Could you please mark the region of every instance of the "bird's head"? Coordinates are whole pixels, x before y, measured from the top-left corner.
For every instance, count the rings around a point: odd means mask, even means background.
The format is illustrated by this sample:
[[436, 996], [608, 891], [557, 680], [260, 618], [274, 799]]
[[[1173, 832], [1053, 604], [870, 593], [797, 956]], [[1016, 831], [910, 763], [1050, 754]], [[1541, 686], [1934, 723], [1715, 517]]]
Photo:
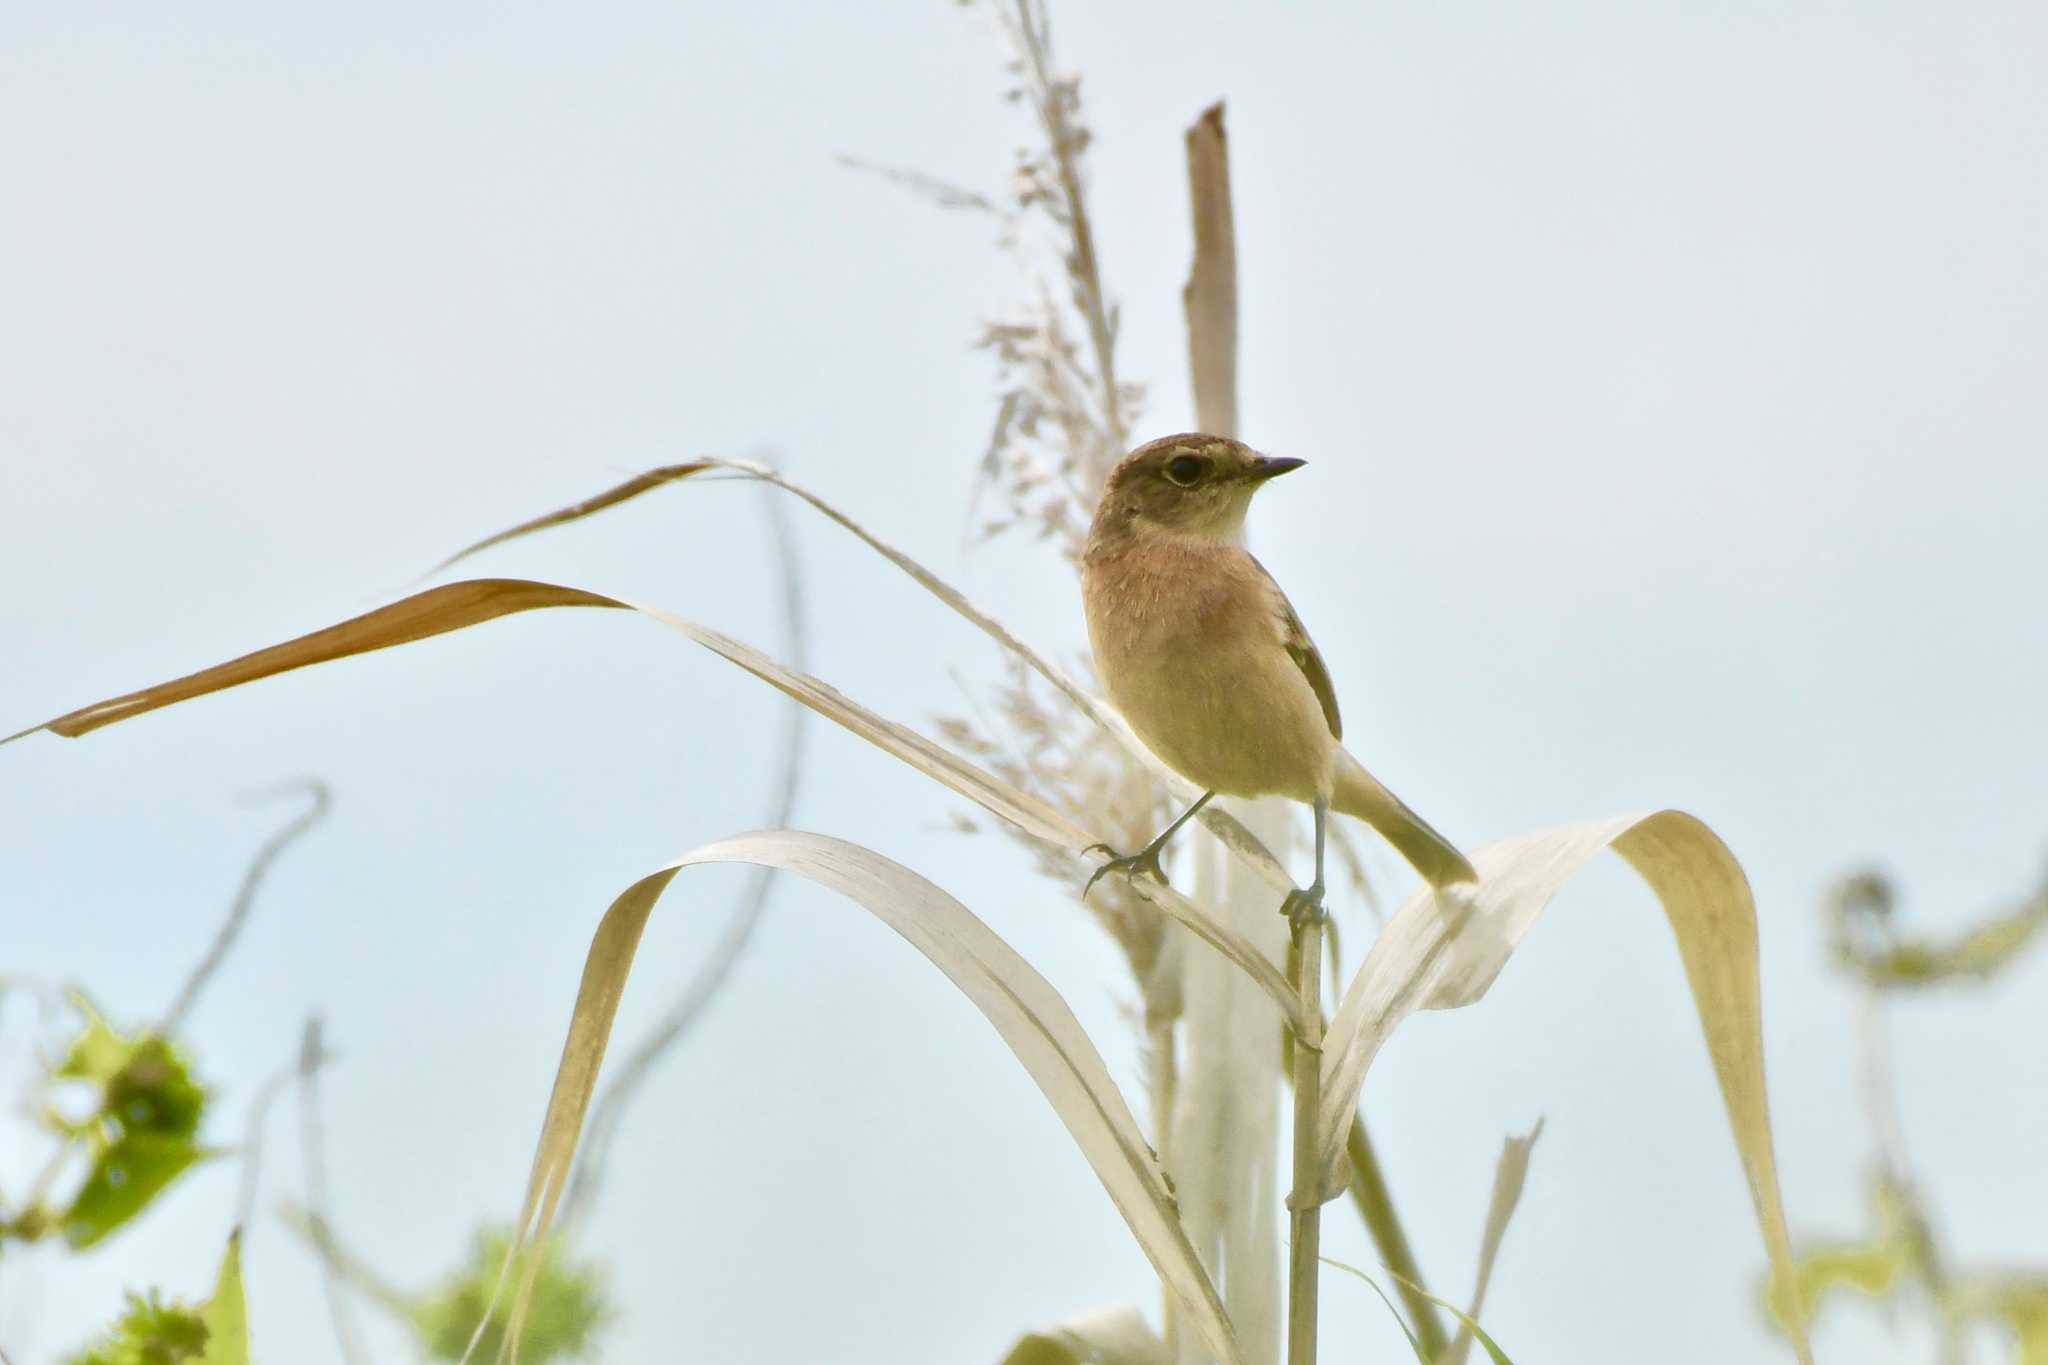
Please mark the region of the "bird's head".
[[1303, 459], [1266, 457], [1238, 441], [1197, 433], [1185, 433], [1155, 439], [1133, 450], [1114, 468], [1106, 482], [1090, 538], [1156, 532], [1233, 543], [1241, 542], [1245, 515], [1252, 496], [1267, 480], [1304, 465]]

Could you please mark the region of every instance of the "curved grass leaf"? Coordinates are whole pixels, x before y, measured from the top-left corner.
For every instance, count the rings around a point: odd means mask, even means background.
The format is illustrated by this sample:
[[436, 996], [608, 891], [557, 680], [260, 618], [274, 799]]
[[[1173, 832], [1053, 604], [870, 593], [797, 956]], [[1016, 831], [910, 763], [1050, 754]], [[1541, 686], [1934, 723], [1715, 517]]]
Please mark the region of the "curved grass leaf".
[[[1056, 989], [962, 904], [920, 875], [865, 847], [811, 833], [772, 831], [734, 837], [701, 848], [629, 886], [605, 913], [591, 943], [518, 1224], [524, 1248], [544, 1243], [570, 1165], [618, 1005], [641, 934], [656, 901], [682, 868], [713, 863], [739, 863], [788, 871], [840, 893], [875, 915], [938, 966], [994, 1026], [1059, 1115], [1156, 1270], [1220, 1361], [1238, 1362], [1237, 1344], [1219, 1298], [1183, 1230], [1163, 1172], [1098, 1053]], [[528, 1256], [513, 1306], [511, 1339], [516, 1341], [536, 1262]]]
[[[1670, 811], [1597, 820], [1499, 841], [1475, 851], [1478, 884], [1417, 892], [1389, 922], [1351, 983], [1327, 1035], [1318, 1139], [1326, 1162], [1335, 1171], [1370, 1062], [1395, 1027], [1415, 1010], [1458, 1008], [1480, 999], [1559, 889], [1596, 854], [1610, 847], [1630, 863], [1655, 893], [1678, 945], [1772, 1268], [1789, 1281], [1793, 1270], [1775, 1164], [1764, 1076], [1755, 905], [1740, 864], [1707, 825], [1684, 812]], [[1811, 1354], [1802, 1326], [1790, 1329], [1799, 1358], [1810, 1365]]]
[[1346, 1262], [1325, 1256], [1319, 1256], [1318, 1261], [1349, 1273], [1366, 1284], [1379, 1298], [1404, 1335], [1419, 1365], [1434, 1365], [1430, 1356], [1381, 1286], [1361, 1269]]
[[[1403, 1287], [1453, 1314], [1461, 1323], [1461, 1339], [1465, 1335], [1476, 1337], [1494, 1365], [1514, 1365], [1503, 1349], [1479, 1325], [1475, 1319], [1453, 1304], [1390, 1270], [1389, 1274]], [[1373, 1278], [1355, 1265], [1322, 1255], [1322, 1263], [1344, 1271], [1364, 1282], [1376, 1293], [1403, 1331], [1420, 1365], [1446, 1365], [1439, 1361], [1433, 1361], [1415, 1335], [1401, 1318], [1388, 1295]]]
[[[915, 731], [884, 718], [808, 674], [785, 668], [745, 643], [661, 609], [572, 587], [520, 579], [477, 579], [428, 589], [335, 625], [189, 675], [83, 707], [0, 740], [1, 745], [43, 730], [69, 738], [173, 704], [311, 665], [417, 641], [525, 611], [549, 607], [593, 607], [630, 610], [659, 621], [1034, 836], [1079, 855], [1099, 841], [1041, 799], [1011, 785]], [[1278, 968], [1248, 940], [1186, 897], [1144, 878], [1134, 878], [1133, 890], [1247, 971], [1295, 1019], [1299, 1004]], [[1085, 860], [1076, 858], [1076, 884], [1086, 876]]]

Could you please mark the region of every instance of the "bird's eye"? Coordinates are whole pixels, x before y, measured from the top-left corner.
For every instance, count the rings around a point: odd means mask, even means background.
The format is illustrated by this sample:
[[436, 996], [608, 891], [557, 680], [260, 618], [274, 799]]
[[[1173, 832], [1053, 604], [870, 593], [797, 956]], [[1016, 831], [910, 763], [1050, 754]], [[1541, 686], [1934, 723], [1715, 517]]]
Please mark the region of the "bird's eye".
[[1207, 462], [1200, 457], [1192, 455], [1180, 455], [1164, 465], [1163, 474], [1171, 482], [1184, 488], [1193, 486], [1206, 471]]

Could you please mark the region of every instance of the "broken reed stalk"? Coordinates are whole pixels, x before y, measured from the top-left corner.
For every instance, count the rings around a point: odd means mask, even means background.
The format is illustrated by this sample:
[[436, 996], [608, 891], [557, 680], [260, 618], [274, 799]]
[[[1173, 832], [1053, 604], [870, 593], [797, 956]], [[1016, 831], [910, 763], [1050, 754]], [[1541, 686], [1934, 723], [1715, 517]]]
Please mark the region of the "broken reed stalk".
[[1315, 1037], [1297, 1036], [1292, 1052], [1294, 1092], [1293, 1153], [1293, 1187], [1287, 1201], [1291, 1222], [1287, 1328], [1287, 1365], [1315, 1365], [1317, 1354], [1317, 1324], [1320, 1259], [1320, 1215], [1323, 1202], [1323, 1166], [1318, 1152], [1317, 1127], [1321, 1096], [1322, 1041], [1321, 962], [1323, 937], [1319, 926], [1300, 923], [1292, 933], [1301, 1016], [1313, 1028]]
[[[1239, 287], [1225, 105], [1220, 101], [1204, 110], [1184, 134], [1195, 257], [1183, 293], [1192, 388], [1200, 429], [1220, 435], [1238, 437]], [[1449, 1342], [1440, 1319], [1421, 1287], [1425, 1282], [1392, 1203], [1391, 1195], [1361, 1119], [1354, 1115], [1347, 1149], [1352, 1169], [1350, 1191], [1382, 1261], [1396, 1273], [1396, 1283], [1416, 1336], [1432, 1360], [1438, 1358]], [[1313, 1249], [1304, 1263], [1297, 1250], [1291, 1263], [1293, 1276], [1319, 1274], [1319, 1263]], [[1283, 1049], [1293, 1059], [1291, 1081], [1301, 1076], [1303, 1056], [1318, 1057], [1312, 1048]], [[1296, 1086], [1296, 1120], [1301, 1117], [1302, 1093]], [[1290, 1306], [1290, 1362], [1295, 1328]], [[1319, 1005], [1303, 1018], [1322, 1019]], [[1322, 934], [1311, 935], [1321, 956]], [[1299, 983], [1299, 935], [1294, 963]], [[1308, 1288], [1312, 1316], [1315, 1290]], [[1297, 1167], [1296, 1193], [1303, 1188]], [[1294, 1214], [1298, 1242], [1300, 1213]]]
[[[1203, 956], [1192, 956], [1184, 963], [1187, 992], [1192, 1002], [1183, 1024], [1192, 1068], [1200, 1073], [1190, 1086], [1190, 1112], [1203, 1102], [1215, 1112], [1182, 1114], [1179, 1121], [1197, 1141], [1179, 1145], [1177, 1173], [1189, 1190], [1189, 1231], [1213, 1273], [1221, 1273], [1223, 1294], [1248, 1365], [1279, 1365], [1284, 1334], [1284, 1257], [1276, 1238], [1270, 1201], [1286, 1180], [1278, 1143], [1281, 1096], [1272, 1079], [1270, 1039], [1290, 1037], [1287, 1026], [1267, 1014], [1239, 977]], [[1223, 104], [1208, 107], [1185, 132], [1185, 148], [1194, 254], [1182, 293], [1192, 396], [1199, 430], [1227, 438], [1239, 437], [1238, 356], [1240, 343], [1237, 257]], [[1247, 869], [1205, 848], [1195, 863], [1196, 895], [1264, 951], [1280, 952], [1287, 941], [1266, 883]], [[1235, 805], [1233, 812], [1269, 849], [1286, 849], [1296, 821], [1290, 803], [1272, 797]], [[1170, 1359], [1192, 1365], [1200, 1358], [1184, 1348]]]

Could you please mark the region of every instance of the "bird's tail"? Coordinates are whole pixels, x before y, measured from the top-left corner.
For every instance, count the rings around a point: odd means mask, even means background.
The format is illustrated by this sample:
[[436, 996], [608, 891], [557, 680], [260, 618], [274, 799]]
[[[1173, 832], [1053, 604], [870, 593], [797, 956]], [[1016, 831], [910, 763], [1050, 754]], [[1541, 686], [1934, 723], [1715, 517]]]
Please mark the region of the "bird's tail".
[[1434, 886], [1478, 881], [1476, 871], [1462, 853], [1366, 770], [1348, 751], [1338, 750], [1332, 808], [1366, 821]]

